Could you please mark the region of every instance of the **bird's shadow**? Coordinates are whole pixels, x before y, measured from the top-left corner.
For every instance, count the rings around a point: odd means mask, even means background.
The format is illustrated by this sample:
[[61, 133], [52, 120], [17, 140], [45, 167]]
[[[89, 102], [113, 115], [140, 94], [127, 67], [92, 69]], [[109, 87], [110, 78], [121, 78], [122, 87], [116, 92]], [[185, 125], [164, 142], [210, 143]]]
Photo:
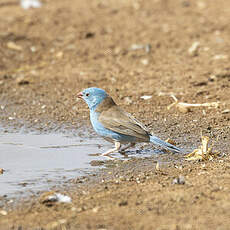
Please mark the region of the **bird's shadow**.
[[129, 150], [124, 153], [124, 154], [129, 156], [133, 156], [138, 155], [136, 156], [144, 155], [142, 156], [151, 155], [158, 155], [165, 154], [166, 152], [166, 151], [158, 149], [138, 149], [134, 150]]
[[[135, 149], [133, 150], [121, 151], [117, 153], [110, 154], [109, 156], [103, 156], [111, 159], [114, 158], [120, 158], [122, 157], [128, 159], [126, 158], [135, 157], [148, 157], [154, 155], [162, 155], [167, 153], [166, 151], [158, 149]], [[101, 153], [91, 153], [93, 154], [88, 154], [88, 155], [93, 157], [98, 156], [102, 156]]]

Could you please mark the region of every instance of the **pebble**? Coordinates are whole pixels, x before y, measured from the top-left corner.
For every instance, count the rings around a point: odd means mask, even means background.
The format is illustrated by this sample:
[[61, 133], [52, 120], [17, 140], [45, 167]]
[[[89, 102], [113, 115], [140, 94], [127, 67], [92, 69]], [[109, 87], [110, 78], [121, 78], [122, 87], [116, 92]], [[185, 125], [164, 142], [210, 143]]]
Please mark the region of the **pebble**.
[[37, 51], [36, 47], [35, 46], [31, 46], [30, 49], [32, 53], [33, 51], [33, 53]]
[[190, 112], [192, 110], [190, 108], [185, 106], [177, 105], [177, 107], [179, 111], [180, 112], [185, 114], [186, 113]]
[[64, 224], [68, 221], [65, 219], [61, 219], [57, 221], [61, 224]]
[[144, 45], [140, 44], [132, 44], [131, 48], [129, 49], [132, 51], [139, 50], [140, 49], [144, 49], [146, 53], [149, 53], [151, 50], [151, 45], [149, 44]]
[[141, 62], [143, 65], [148, 65], [149, 64], [149, 60], [147, 59], [142, 59]]
[[201, 10], [203, 10], [207, 7], [205, 1], [198, 1], [197, 3], [197, 7]]
[[172, 184], [178, 184], [182, 185], [185, 184], [185, 178], [181, 175], [178, 177], [173, 179]]
[[0, 215], [6, 216], [8, 214], [7, 211], [3, 210], [0, 210]]
[[57, 202], [64, 203], [69, 203], [71, 202], [71, 198], [68, 196], [58, 193], [57, 193], [53, 191], [48, 191], [50, 192], [46, 192], [41, 195], [39, 199], [39, 202], [46, 205], [47, 206], [51, 206], [55, 203]]
[[18, 77], [17, 77], [16, 81], [18, 85], [28, 85], [29, 84], [29, 80], [24, 77], [26, 76], [22, 75]]
[[127, 206], [128, 205], [128, 201], [121, 201], [119, 204], [119, 206]]
[[71, 210], [72, 211], [74, 212], [78, 210], [77, 209], [76, 207], [72, 207]]
[[92, 210], [92, 212], [97, 213], [99, 211], [99, 207], [94, 207]]
[[22, 47], [11, 41], [10, 40], [7, 44], [7, 47], [10, 49], [17, 51], [22, 51]]
[[61, 51], [57, 53], [56, 56], [58, 58], [62, 58], [63, 56], [63, 52]]
[[200, 46], [200, 44], [197, 40], [196, 42], [194, 42], [190, 48], [188, 50], [188, 54], [192, 57], [197, 56], [198, 55], [198, 51]]
[[22, 8], [26, 10], [32, 8], [40, 8], [42, 5], [40, 1], [38, 0], [21, 0], [20, 4]]
[[230, 113], [230, 109], [226, 109], [221, 112], [223, 114], [225, 114]]
[[144, 95], [140, 97], [141, 99], [148, 100], [152, 98], [152, 96], [150, 95]]
[[133, 101], [132, 101], [130, 97], [125, 97], [124, 99], [125, 103], [129, 105], [130, 103], [131, 105]]

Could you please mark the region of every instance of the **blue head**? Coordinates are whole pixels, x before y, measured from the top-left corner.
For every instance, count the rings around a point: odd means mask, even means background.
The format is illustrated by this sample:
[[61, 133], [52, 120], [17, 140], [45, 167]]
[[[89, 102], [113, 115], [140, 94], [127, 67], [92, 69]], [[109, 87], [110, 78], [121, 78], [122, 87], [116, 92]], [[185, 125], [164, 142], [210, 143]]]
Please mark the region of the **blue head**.
[[102, 89], [93, 87], [92, 88], [88, 88], [84, 90], [78, 94], [78, 97], [83, 99], [87, 104], [90, 110], [94, 110], [97, 106], [98, 105], [108, 96], [106, 92]]

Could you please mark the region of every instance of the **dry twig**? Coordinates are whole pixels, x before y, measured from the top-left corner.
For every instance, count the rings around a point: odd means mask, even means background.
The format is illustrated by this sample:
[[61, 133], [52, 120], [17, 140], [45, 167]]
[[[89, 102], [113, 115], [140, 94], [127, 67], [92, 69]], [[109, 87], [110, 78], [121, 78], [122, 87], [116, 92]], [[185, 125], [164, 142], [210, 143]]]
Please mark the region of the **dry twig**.
[[194, 104], [190, 103], [179, 102], [175, 95], [171, 95], [171, 96], [174, 100], [174, 102], [167, 107], [168, 109], [168, 110], [172, 108], [174, 106], [178, 107], [179, 108], [183, 108], [188, 110], [189, 108], [194, 107], [213, 107], [218, 108], [219, 104], [219, 102], [215, 102], [203, 103], [198, 103]]

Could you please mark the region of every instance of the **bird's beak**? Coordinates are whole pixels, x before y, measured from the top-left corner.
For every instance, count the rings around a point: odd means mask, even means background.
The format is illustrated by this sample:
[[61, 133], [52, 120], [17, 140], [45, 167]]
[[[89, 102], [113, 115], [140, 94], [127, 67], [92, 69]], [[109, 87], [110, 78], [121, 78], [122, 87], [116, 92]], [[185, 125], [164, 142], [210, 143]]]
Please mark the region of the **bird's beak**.
[[77, 95], [78, 98], [82, 98], [83, 97], [83, 93], [81, 92], [80, 91]]

